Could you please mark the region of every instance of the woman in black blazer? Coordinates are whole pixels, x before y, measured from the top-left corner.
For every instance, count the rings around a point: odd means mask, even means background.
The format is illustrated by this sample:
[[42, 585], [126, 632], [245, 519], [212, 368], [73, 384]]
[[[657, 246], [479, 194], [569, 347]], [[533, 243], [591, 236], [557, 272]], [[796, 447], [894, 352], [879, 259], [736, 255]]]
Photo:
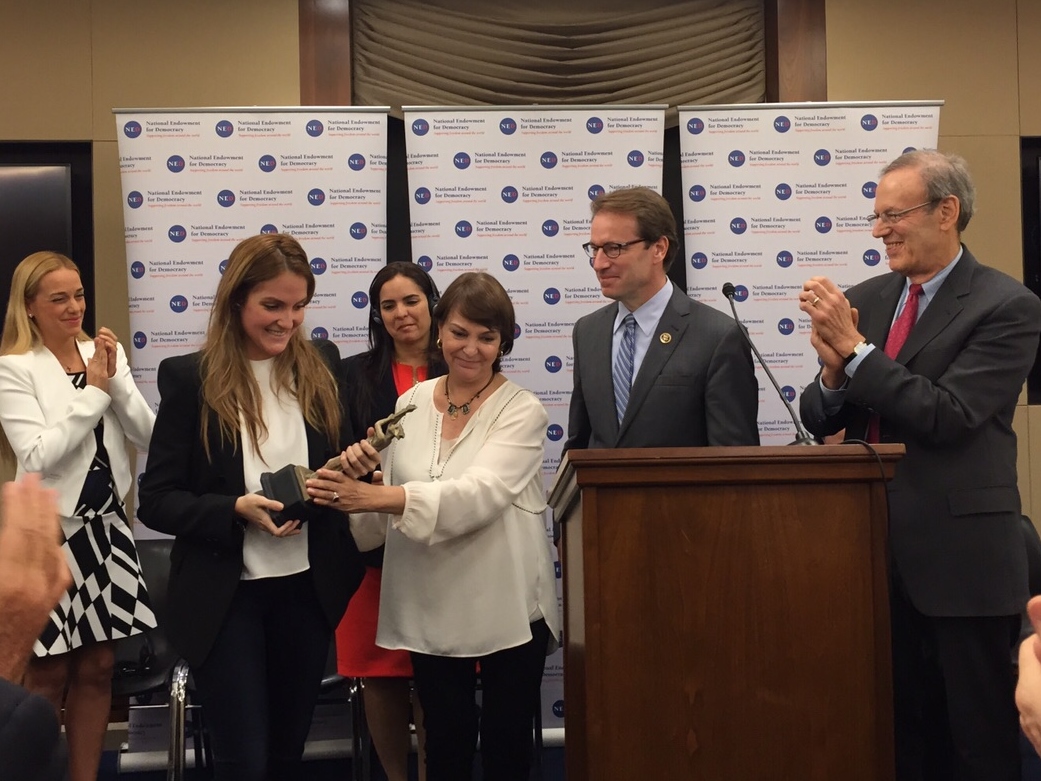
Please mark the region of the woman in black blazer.
[[[431, 277], [418, 265], [407, 262], [391, 262], [376, 274], [369, 288], [369, 350], [343, 360], [345, 405], [355, 431], [363, 435], [376, 421], [393, 413], [399, 396], [421, 381], [442, 375], [446, 369], [435, 346], [436, 334], [432, 316], [440, 295]], [[419, 780], [425, 781], [424, 732], [420, 703], [410, 701], [411, 663], [408, 652], [380, 649], [375, 643], [382, 570], [382, 549], [374, 559], [367, 556], [365, 577], [336, 631], [338, 673], [345, 676], [364, 679], [364, 700], [367, 721], [374, 745], [389, 781], [407, 781], [411, 737], [409, 727], [410, 709], [415, 718], [419, 748]]]
[[326, 661], [332, 632], [363, 575], [363, 567], [344, 515], [312, 506], [299, 516], [280, 519], [281, 503], [258, 494], [260, 474], [297, 462], [316, 469], [353, 439], [349, 421], [340, 408], [335, 378], [337, 349], [328, 343], [316, 348], [299, 330], [316, 285], [303, 248], [289, 235], [271, 234], [246, 238], [232, 252], [214, 298], [205, 345], [199, 353], [163, 360], [157, 373], [161, 400], [146, 469], [139, 492], [139, 517], [148, 527], [177, 536], [172, 550], [166, 632], [190, 665], [211, 736], [216, 778], [242, 781], [301, 778], [301, 758]]

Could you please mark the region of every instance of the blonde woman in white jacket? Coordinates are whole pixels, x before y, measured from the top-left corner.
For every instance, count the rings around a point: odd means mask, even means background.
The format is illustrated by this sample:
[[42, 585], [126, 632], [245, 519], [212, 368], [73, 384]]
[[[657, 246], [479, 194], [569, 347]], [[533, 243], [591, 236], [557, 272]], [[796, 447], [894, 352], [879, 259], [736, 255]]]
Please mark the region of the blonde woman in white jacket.
[[[476, 667], [480, 663], [482, 704], [479, 728], [483, 777], [500, 781], [527, 780], [531, 761], [531, 730], [545, 658], [556, 647], [560, 629], [552, 555], [542, 516], [546, 506], [541, 470], [548, 417], [537, 397], [500, 374], [500, 359], [512, 349], [515, 311], [503, 287], [490, 274], [469, 272], [456, 277], [435, 309], [440, 348], [449, 372], [443, 377], [420, 383], [398, 399], [398, 410], [411, 403], [418, 408], [403, 420], [406, 436], [384, 453], [384, 485], [359, 482], [324, 469], [308, 485], [316, 502], [348, 511], [360, 548], [386, 543], [376, 645], [410, 651], [416, 688], [425, 716], [427, 781], [463, 781], [470, 778], [478, 732], [475, 699]], [[357, 443], [343, 457], [354, 475], [376, 454], [368, 443]], [[375, 539], [365, 546], [366, 528]]]
[[81, 329], [86, 304], [77, 266], [65, 256], [52, 252], [37, 252], [24, 259], [15, 270], [0, 346], [0, 450], [17, 461], [17, 473], [40, 472], [44, 486], [56, 490], [64, 538], [63, 549], [75, 581], [53, 612], [37, 643], [25, 677], [25, 687], [46, 697], [64, 718], [69, 748], [70, 781], [96, 779], [110, 707], [114, 640], [154, 628], [156, 623], [141, 574], [133, 538], [122, 502], [133, 479], [124, 439], [144, 450], [148, 445], [155, 416], [136, 387], [121, 346], [108, 328], [102, 328], [93, 340]]

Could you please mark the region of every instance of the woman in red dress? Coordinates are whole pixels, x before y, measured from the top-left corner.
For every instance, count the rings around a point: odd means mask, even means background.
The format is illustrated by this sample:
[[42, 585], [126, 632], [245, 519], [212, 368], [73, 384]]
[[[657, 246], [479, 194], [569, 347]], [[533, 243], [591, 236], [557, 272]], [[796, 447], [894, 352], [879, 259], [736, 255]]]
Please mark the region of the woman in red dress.
[[[436, 337], [431, 316], [439, 294], [430, 276], [417, 265], [407, 262], [392, 262], [378, 272], [370, 285], [369, 350], [343, 360], [346, 411], [358, 433], [365, 432], [377, 420], [393, 413], [397, 398], [419, 382], [444, 374], [439, 352], [432, 350]], [[419, 744], [419, 779], [425, 781], [422, 714], [418, 700], [410, 701], [411, 664], [408, 651], [388, 651], [375, 645], [382, 568], [368, 565], [363, 583], [353, 596], [335, 635], [339, 674], [363, 679], [364, 701], [368, 726], [377, 752], [389, 781], [406, 781], [411, 738], [409, 728], [410, 706], [414, 716]]]

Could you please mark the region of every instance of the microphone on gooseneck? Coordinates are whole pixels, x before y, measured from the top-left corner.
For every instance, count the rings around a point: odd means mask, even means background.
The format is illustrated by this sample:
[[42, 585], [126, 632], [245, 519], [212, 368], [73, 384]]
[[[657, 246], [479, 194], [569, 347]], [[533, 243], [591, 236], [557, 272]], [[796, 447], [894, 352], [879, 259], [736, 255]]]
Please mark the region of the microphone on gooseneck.
[[806, 430], [782, 391], [776, 379], [754, 344], [746, 327], [741, 321], [737, 312], [734, 299], [736, 290], [732, 283], [728, 282], [722, 286], [722, 293], [728, 300], [733, 313], [733, 317], [748, 344], [756, 358], [773, 385], [786, 408], [795, 426], [797, 437], [795, 441], [789, 444], [796, 445], [814, 445], [818, 444], [812, 435]]

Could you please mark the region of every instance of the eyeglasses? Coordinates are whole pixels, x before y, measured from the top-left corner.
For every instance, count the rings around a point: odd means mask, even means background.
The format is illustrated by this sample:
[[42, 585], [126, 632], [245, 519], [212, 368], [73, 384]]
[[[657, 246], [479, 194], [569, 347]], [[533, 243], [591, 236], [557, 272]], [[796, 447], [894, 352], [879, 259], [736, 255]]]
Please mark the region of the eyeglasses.
[[898, 211], [887, 211], [880, 213], [872, 213], [865, 218], [872, 226], [879, 220], [885, 225], [892, 225], [897, 223], [907, 215], [912, 212], [922, 208], [938, 204], [943, 199], [932, 199], [923, 203]]
[[647, 240], [640, 238], [623, 243], [611, 242], [600, 245], [588, 242], [581, 246], [591, 260], [595, 258], [598, 252], [602, 250], [607, 257], [613, 259], [618, 258], [625, 249], [633, 245], [642, 242], [646, 244]]

